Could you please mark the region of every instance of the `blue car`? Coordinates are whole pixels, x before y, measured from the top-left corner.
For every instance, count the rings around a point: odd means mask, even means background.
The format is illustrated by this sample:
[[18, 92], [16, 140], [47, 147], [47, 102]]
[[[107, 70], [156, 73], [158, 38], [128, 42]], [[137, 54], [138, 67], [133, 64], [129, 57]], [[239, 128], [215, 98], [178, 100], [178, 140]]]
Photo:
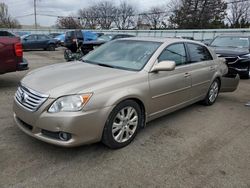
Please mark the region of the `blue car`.
[[54, 39], [56, 39], [58, 41], [59, 45], [64, 46], [65, 36], [64, 32], [63, 34], [61, 34], [55, 37]]
[[42, 34], [32, 34], [28, 35], [25, 35], [21, 37], [21, 41], [22, 43], [23, 49], [28, 50], [38, 49], [42, 49], [50, 51], [55, 51], [55, 49], [57, 46], [57, 41], [54, 39], [49, 37], [49, 36]]

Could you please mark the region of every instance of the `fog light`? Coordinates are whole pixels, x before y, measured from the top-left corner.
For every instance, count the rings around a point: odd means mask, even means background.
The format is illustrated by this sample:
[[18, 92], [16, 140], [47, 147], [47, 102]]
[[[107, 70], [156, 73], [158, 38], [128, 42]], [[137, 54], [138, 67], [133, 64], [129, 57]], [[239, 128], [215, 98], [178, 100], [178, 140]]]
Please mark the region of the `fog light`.
[[67, 141], [71, 139], [71, 134], [63, 132], [59, 132], [59, 139], [63, 141]]

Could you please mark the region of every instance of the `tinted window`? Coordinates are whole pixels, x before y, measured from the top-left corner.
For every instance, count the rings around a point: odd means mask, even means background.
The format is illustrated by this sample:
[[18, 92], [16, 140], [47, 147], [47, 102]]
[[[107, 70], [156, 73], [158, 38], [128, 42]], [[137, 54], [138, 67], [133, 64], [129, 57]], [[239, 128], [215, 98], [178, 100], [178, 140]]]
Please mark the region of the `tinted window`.
[[162, 53], [159, 57], [158, 60], [159, 62], [168, 60], [173, 61], [175, 61], [176, 65], [176, 66], [181, 65], [186, 63], [186, 53], [185, 49], [184, 44], [180, 43], [181, 44], [174, 44], [170, 46], [167, 47]]
[[10, 33], [11, 32], [4, 31], [0, 31], [0, 36], [9, 36], [7, 37], [16, 36]]
[[36, 40], [36, 35], [30, 35], [25, 38], [25, 39], [30, 40]]
[[79, 39], [83, 39], [83, 35], [81, 31], [76, 31], [76, 38]]
[[74, 31], [69, 31], [67, 32], [66, 33], [66, 37], [71, 38], [75, 37], [74, 36]]
[[48, 36], [44, 35], [38, 35], [37, 38], [38, 36], [38, 40], [48, 40], [50, 38]]
[[188, 43], [187, 46], [189, 50], [190, 60], [191, 63], [205, 61], [212, 60], [212, 57], [207, 48], [203, 46], [196, 44], [194, 44]]

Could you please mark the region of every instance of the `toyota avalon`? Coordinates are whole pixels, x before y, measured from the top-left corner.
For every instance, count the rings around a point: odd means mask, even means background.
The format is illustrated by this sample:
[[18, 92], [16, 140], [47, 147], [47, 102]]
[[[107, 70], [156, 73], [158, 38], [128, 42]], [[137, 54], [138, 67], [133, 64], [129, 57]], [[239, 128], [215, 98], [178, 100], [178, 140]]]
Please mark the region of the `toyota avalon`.
[[14, 98], [14, 119], [19, 128], [25, 133], [42, 141], [61, 146], [70, 147], [102, 141], [106, 145], [111, 148], [120, 148], [129, 144], [135, 137], [139, 130], [145, 126], [147, 122], [197, 102], [201, 101], [206, 105], [212, 105], [216, 100], [220, 91], [228, 92], [233, 91], [238, 87], [239, 75], [226, 74], [228, 69], [224, 59], [218, 58], [214, 52], [204, 45], [198, 42], [181, 39], [161, 38], [130, 38], [116, 40], [105, 44], [84, 57], [81, 61], [73, 63], [64, 63], [40, 68], [27, 74], [21, 81]]

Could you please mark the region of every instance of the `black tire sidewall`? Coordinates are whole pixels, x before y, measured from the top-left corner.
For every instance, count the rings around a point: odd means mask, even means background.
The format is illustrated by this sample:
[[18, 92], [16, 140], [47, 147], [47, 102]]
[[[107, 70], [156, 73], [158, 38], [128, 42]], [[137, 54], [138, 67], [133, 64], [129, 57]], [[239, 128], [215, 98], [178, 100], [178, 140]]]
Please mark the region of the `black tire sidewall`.
[[55, 46], [52, 44], [51, 43], [48, 47], [48, 51], [55, 51]]
[[[127, 100], [120, 103], [113, 109], [108, 118], [105, 124], [104, 130], [103, 131], [102, 142], [107, 146], [110, 148], [115, 149], [121, 148], [128, 145], [128, 144], [132, 142], [132, 141], [135, 137], [141, 126], [142, 128], [143, 118], [142, 111], [139, 105], [135, 101], [131, 100]], [[136, 111], [138, 116], [138, 124], [136, 129], [133, 135], [128, 141], [121, 143], [117, 142], [113, 137], [112, 132], [112, 126], [114, 119], [119, 111], [124, 108], [129, 106], [133, 107]]]

